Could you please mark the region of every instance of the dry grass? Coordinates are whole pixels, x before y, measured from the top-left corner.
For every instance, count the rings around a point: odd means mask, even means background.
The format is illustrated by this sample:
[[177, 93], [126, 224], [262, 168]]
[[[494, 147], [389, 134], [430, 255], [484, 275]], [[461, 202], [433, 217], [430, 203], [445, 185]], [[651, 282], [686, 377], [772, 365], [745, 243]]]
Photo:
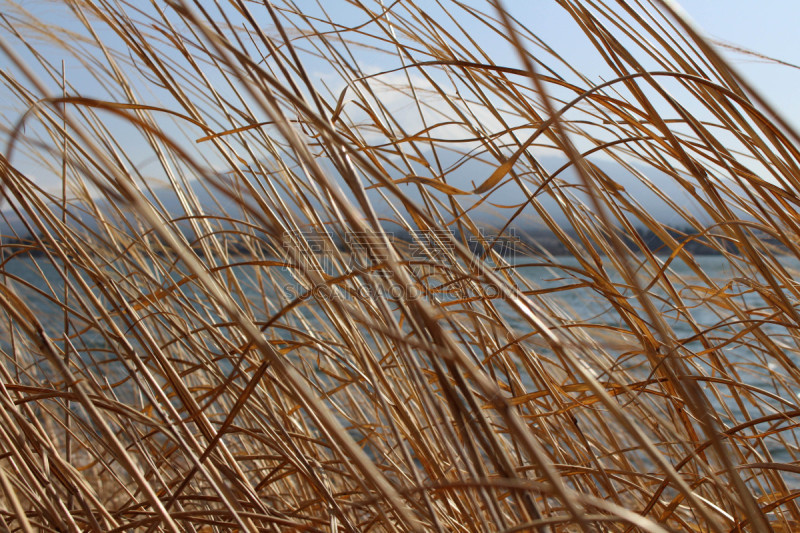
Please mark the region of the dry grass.
[[[336, 4], [165, 2], [70, 1], [42, 21], [10, 1], [3, 8], [3, 209], [12, 224], [2, 246], [0, 404], [0, 529], [14, 531], [284, 531], [792, 531], [800, 527], [798, 460], [800, 286], [793, 280], [800, 234], [800, 142], [794, 133], [695, 31], [660, 2], [555, 1], [614, 79], [578, 72], [495, 3], [476, 7], [453, 0], [427, 10], [409, 2]], [[555, 256], [536, 246], [511, 261], [485, 231], [479, 209], [492, 207], [500, 234], [538, 222], [569, 255]], [[496, 65], [479, 36], [502, 38], [517, 57]], [[641, 240], [649, 232], [666, 244], [657, 255]], [[419, 235], [411, 244], [386, 234], [386, 228]], [[692, 254], [703, 247], [718, 254], [713, 260]], [[474, 252], [476, 238], [489, 253]]]

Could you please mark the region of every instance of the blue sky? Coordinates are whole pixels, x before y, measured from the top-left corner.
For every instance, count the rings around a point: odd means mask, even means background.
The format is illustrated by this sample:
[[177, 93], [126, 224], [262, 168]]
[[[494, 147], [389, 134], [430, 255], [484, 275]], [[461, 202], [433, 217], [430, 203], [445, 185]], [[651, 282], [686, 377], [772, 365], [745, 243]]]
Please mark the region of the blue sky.
[[[797, 26], [800, 21], [800, 2], [784, 0], [779, 1], [715, 0], [685, 0], [680, 3], [708, 36], [784, 61], [800, 65], [800, 33]], [[576, 38], [577, 30], [573, 21], [553, 0], [516, 1], [506, 0], [505, 6], [534, 32], [593, 80], [597, 82], [607, 69], [582, 38]], [[800, 103], [795, 96], [800, 85], [800, 69], [769, 63], [752, 56], [723, 49], [725, 56], [800, 130]], [[33, 2], [24, 4], [33, 14], [51, 22], [60, 23], [67, 20], [43, 2]], [[497, 48], [492, 50], [493, 60], [499, 64], [518, 66], [520, 62], [507, 44], [497, 44]], [[75, 61], [67, 59], [68, 75], [71, 81], [93, 96], [91, 81], [81, 79], [80, 69]], [[348, 23], [345, 10], [337, 11], [344, 2], [325, 2], [324, 4], [344, 16], [343, 23]], [[489, 35], [476, 34], [478, 41], [499, 43]], [[58, 50], [51, 47], [42, 49], [49, 54], [58, 54]], [[362, 22], [363, 13], [359, 13], [351, 23]], [[299, 5], [314, 5], [310, 0], [300, 0]], [[370, 66], [374, 70], [380, 70], [382, 66], [378, 62]], [[323, 71], [316, 71], [315, 75], [324, 76]], [[150, 160], [150, 156], [144, 157], [140, 161]], [[7, 60], [0, 58], [0, 66]], [[366, 62], [373, 60], [367, 56]]]
[[[693, 19], [710, 37], [749, 49], [767, 56], [800, 66], [800, 2], [793, 0], [682, 0], [680, 3]], [[800, 85], [800, 68], [791, 68], [762, 61], [754, 57], [725, 50], [725, 55], [770, 102], [777, 106], [796, 127], [800, 129], [800, 103], [797, 96]]]

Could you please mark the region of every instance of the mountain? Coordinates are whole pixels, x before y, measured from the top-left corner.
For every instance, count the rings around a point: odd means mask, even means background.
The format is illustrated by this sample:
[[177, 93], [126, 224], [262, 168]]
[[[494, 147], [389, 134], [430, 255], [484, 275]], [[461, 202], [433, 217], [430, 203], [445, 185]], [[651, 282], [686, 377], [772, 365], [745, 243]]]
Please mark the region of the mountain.
[[[654, 188], [643, 183], [622, 165], [604, 160], [596, 160], [592, 163], [616, 183], [609, 187], [644, 206], [648, 214], [663, 223], [675, 227], [686, 226], [684, 222]], [[506, 177], [507, 183], [494, 191], [483, 203], [478, 195], [457, 195], [453, 197], [464, 211], [480, 203], [478, 207], [469, 211], [474, 221], [488, 229], [502, 227], [526, 199], [518, 185]], [[573, 198], [569, 205], [574, 208], [580, 201], [590, 213], [591, 205], [574, 168], [570, 166], [563, 168], [565, 160], [554, 156], [538, 157], [537, 162], [551, 174], [561, 170], [550, 186], [557, 186]], [[704, 223], [708, 223], [709, 217], [696, 201], [671, 177], [649, 168], [646, 173], [661, 195], [674, 201]], [[242, 207], [235, 201], [213, 189], [196, 181], [191, 183], [191, 191], [208, 216], [227, 214], [235, 218], [242, 217]], [[447, 185], [463, 191], [470, 191], [487, 179], [494, 170], [494, 166], [472, 160], [462, 164], [448, 176]], [[511, 227], [547, 248], [558, 248], [558, 243], [529, 204]], [[145, 195], [161, 211], [173, 219], [179, 219], [187, 215], [175, 190], [163, 187]], [[0, 231], [3, 235], [26, 237], [29, 233], [19, 216], [7, 206], [2, 212]], [[541, 207], [562, 227], [567, 227], [567, 218], [562, 205], [546, 191], [535, 196]], [[80, 205], [74, 204], [67, 209], [73, 225], [83, 225], [89, 232], [98, 229], [95, 217]], [[378, 215], [386, 219], [393, 219], [395, 214], [381, 197], [377, 189], [369, 189], [368, 195]], [[413, 202], [423, 202], [417, 184], [406, 183], [398, 186]], [[120, 205], [113, 205], [106, 200], [97, 200], [98, 209], [109, 212]], [[536, 191], [538, 180], [533, 180], [528, 176], [521, 176], [529, 191]], [[184, 220], [177, 224], [190, 238], [193, 234], [190, 221]], [[427, 185], [431, 195], [447, 200], [445, 193]], [[133, 227], [137, 227], [133, 216], [126, 218]], [[396, 181], [406, 177], [398, 174], [391, 177]], [[419, 172], [421, 176], [430, 178], [431, 174]], [[325, 170], [334, 175], [329, 165]], [[346, 191], [344, 184], [340, 179], [340, 185]]]

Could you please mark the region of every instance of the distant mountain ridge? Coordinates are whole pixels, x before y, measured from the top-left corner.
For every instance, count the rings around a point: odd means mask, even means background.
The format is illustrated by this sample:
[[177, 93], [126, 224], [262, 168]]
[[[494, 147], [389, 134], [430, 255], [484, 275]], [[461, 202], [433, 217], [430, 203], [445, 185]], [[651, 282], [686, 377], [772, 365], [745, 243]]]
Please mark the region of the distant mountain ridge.
[[[650, 188], [641, 182], [620, 165], [609, 161], [593, 162], [620, 186], [630, 196], [646, 207], [649, 215], [666, 224], [681, 227], [686, 226], [671, 208]], [[555, 253], [566, 253], [567, 248], [534, 216], [532, 207], [527, 207], [525, 215], [512, 227], [523, 244]], [[191, 191], [205, 214], [210, 216], [227, 215], [236, 218], [243, 216], [242, 207], [228, 196], [211, 192], [213, 188], [196, 181], [191, 184]], [[649, 180], [658, 183], [662, 194], [674, 200], [684, 198], [681, 206], [702, 220], [708, 217], [675, 180], [660, 172], [651, 171]], [[177, 194], [172, 189], [164, 187], [154, 190], [154, 194], [147, 193], [146, 197], [154, 204], [163, 206], [164, 213], [173, 220], [186, 217], [186, 213]], [[469, 189], [468, 182], [479, 183], [489, 176], [493, 168], [486, 164], [467, 162], [447, 180], [454, 186]], [[21, 220], [7, 207], [3, 211], [4, 219], [0, 223], [5, 245], [20, 244], [30, 237]], [[488, 233], [505, 221], [511, 209], [503, 209], [502, 215], [494, 214], [489, 210], [469, 212], [473, 220]], [[488, 201], [496, 205], [517, 205], [524, 201], [516, 184], [510, 183], [499, 188]], [[536, 198], [561, 227], [567, 226], [567, 219], [556, 201], [543, 192]], [[578, 181], [575, 170], [570, 168], [560, 174], [559, 178], [581, 202], [588, 203], [588, 197], [577, 188]], [[97, 230], [97, 223], [89, 213], [74, 206], [68, 212], [73, 224], [83, 225], [90, 231]], [[390, 219], [394, 214], [383, 203], [377, 191], [369, 190], [369, 196], [379, 216]], [[551, 173], [561, 167], [565, 161], [555, 157], [540, 157], [538, 162]], [[653, 250], [663, 247], [661, 240], [651, 232], [641, 230], [644, 242]], [[416, 185], [403, 184], [400, 189], [414, 201], [421, 201]], [[187, 219], [177, 224], [189, 239], [193, 239], [191, 224]], [[703, 253], [709, 249], [698, 242], [690, 244], [688, 249], [697, 253]], [[460, 202], [467, 207], [477, 200], [477, 196], [457, 196]], [[101, 211], [111, 208], [107, 201], [101, 199], [96, 203]], [[568, 234], [574, 235], [570, 228], [566, 227]], [[385, 230], [392, 229], [387, 222]], [[497, 213], [501, 209], [493, 208]]]

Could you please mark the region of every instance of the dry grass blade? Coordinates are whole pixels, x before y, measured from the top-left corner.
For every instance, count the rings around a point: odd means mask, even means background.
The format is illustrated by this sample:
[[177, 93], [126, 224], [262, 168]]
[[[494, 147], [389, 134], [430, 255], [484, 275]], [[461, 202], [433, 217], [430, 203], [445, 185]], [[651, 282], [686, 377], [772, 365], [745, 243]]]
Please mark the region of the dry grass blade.
[[[500, 2], [444, 1], [427, 7], [408, 2], [151, 2], [69, 0], [40, 16], [11, 1], [2, 4], [2, 85], [0, 293], [0, 528], [9, 531], [685, 531], [793, 531], [800, 525], [800, 404], [800, 284], [800, 146], [797, 135], [668, 1], [553, 0], [584, 46], [602, 59], [597, 72], [579, 71]], [[499, 60], [492, 50], [502, 44], [517, 55]]]

